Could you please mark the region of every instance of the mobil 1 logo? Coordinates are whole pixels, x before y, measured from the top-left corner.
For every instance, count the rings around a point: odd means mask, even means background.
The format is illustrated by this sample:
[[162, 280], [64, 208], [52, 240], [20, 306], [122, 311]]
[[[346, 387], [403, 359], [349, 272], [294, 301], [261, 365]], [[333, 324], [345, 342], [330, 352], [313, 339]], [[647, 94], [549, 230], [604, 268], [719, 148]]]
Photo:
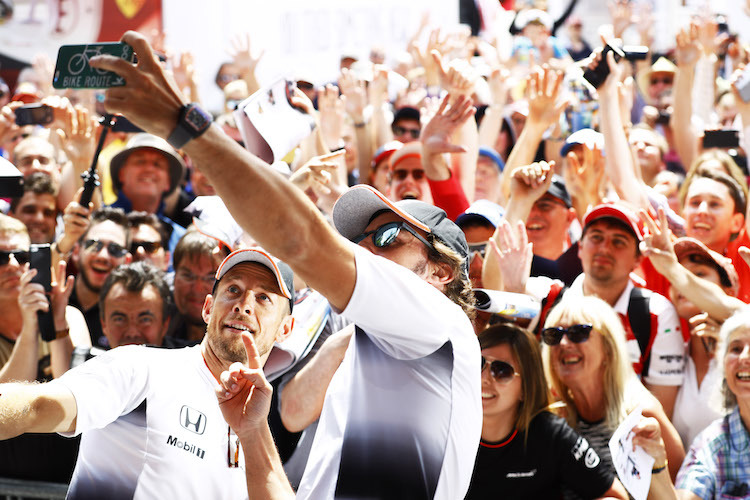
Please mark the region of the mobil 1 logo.
[[132, 47], [127, 44], [119, 43], [96, 43], [81, 45], [65, 45], [60, 47], [53, 79], [53, 87], [60, 89], [70, 88], [78, 89], [106, 88], [126, 85], [125, 80], [115, 73], [91, 67], [89, 63], [90, 59], [99, 55], [112, 55], [123, 59], [129, 62], [133, 62], [135, 57]]

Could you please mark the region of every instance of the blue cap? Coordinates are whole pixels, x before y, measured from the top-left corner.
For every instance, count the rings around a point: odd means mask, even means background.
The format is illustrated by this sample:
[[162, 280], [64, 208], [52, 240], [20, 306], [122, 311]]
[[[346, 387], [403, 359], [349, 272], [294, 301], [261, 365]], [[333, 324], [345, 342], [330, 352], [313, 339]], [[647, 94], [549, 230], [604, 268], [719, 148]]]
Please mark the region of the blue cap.
[[456, 218], [456, 224], [460, 227], [465, 223], [475, 220], [482, 222], [486, 222], [497, 228], [500, 224], [504, 216], [504, 208], [497, 204], [485, 199], [481, 199], [476, 201], [463, 213]]
[[500, 156], [494, 149], [484, 146], [479, 146], [479, 155], [490, 158], [497, 166], [501, 173], [504, 169], [505, 164]]

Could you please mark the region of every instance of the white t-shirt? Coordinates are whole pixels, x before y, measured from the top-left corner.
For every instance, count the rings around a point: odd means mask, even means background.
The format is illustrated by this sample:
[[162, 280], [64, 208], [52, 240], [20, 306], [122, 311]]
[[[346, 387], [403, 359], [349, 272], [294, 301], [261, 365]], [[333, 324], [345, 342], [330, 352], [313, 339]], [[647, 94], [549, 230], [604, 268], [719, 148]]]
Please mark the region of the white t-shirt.
[[[217, 383], [204, 361], [199, 346], [172, 350], [135, 346], [126, 346], [109, 351], [90, 360], [50, 383], [63, 385], [73, 393], [77, 406], [76, 430], [69, 435], [83, 434], [78, 459], [68, 492], [68, 498], [106, 498], [110, 499], [139, 498], [163, 498], [230, 499], [247, 498], [243, 452], [238, 453], [240, 467], [229, 468], [229, 428], [220, 411], [214, 390]], [[232, 442], [236, 443], [236, 436], [232, 435]]]
[[317, 500], [335, 498], [431, 498], [453, 500], [465, 497], [469, 485], [482, 426], [480, 351], [471, 323], [461, 308], [436, 289], [405, 268], [354, 245], [357, 275], [353, 295], [342, 315], [358, 325], [342, 362], [330, 383], [310, 455], [296, 498]]
[[702, 381], [698, 387], [696, 368], [694, 361], [690, 356], [686, 354], [685, 378], [676, 398], [673, 413], [672, 421], [681, 438], [686, 449], [689, 449], [695, 437], [707, 427], [711, 422], [722, 417], [723, 413], [713, 408], [714, 393], [723, 380], [723, 375], [721, 367], [715, 358], [710, 359], [709, 368]]

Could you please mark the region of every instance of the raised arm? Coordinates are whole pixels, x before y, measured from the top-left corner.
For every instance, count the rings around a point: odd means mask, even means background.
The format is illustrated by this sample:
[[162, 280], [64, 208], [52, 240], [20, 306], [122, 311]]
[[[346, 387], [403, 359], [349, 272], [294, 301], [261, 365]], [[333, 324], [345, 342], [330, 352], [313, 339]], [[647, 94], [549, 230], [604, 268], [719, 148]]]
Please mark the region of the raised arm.
[[8, 383], [10, 384], [0, 384], [0, 440], [9, 439], [28, 432], [41, 433], [64, 432], [74, 432], [76, 423], [77, 411], [75, 399], [72, 393], [62, 385], [54, 384]]
[[666, 215], [661, 207], [659, 213], [659, 222], [654, 221], [644, 210], [638, 213], [649, 229], [649, 233], [641, 244], [641, 252], [650, 259], [656, 270], [667, 278], [672, 286], [676, 289], [687, 299], [701, 310], [706, 312], [713, 318], [722, 322], [746, 305], [741, 300], [729, 296], [716, 284], [698, 277], [678, 262], [671, 240], [671, 232], [668, 227]]
[[[598, 90], [600, 107], [600, 127], [604, 138], [606, 154], [605, 159], [606, 171], [618, 195], [621, 199], [625, 200], [638, 207], [648, 208], [649, 203], [643, 182], [639, 180], [640, 175], [634, 175], [638, 167], [632, 154], [624, 128], [620, 111], [619, 98], [622, 70], [614, 60], [614, 55], [610, 50], [607, 54], [607, 63], [610, 69], [609, 75]], [[597, 64], [602, 55], [597, 55], [591, 65]]]
[[354, 329], [353, 324], [333, 334], [325, 341], [309, 363], [292, 378], [283, 388], [280, 395], [281, 409], [281, 418], [285, 428], [291, 432], [300, 432], [320, 417], [328, 385], [342, 362]]
[[[186, 144], [185, 149], [196, 165], [207, 177], [237, 222], [265, 249], [288, 264], [311, 287], [321, 292], [336, 309], [344, 310], [353, 292], [355, 281], [354, 251], [323, 218], [313, 203], [302, 193], [260, 159], [243, 149], [217, 126], [212, 124], [202, 135]], [[127, 83], [124, 87], [107, 89], [105, 105], [109, 111], [122, 113], [138, 126], [157, 136], [168, 137], [176, 126], [181, 108], [187, 101], [169, 81], [145, 38], [136, 32], [127, 32], [121, 40], [133, 46], [139, 61], [136, 66], [114, 57], [99, 56], [91, 60], [91, 66], [113, 71], [123, 76]]]
[[[564, 74], [559, 71], [555, 71], [546, 66], [532, 72], [528, 79], [529, 109], [529, 115], [525, 125], [509, 156], [503, 173], [510, 173], [517, 167], [531, 164], [546, 129], [558, 120], [560, 114], [567, 104], [566, 100], [558, 103]], [[503, 174], [502, 185], [503, 196], [507, 199], [510, 194], [511, 175]]]
[[676, 47], [677, 69], [674, 81], [674, 102], [680, 104], [675, 106], [670, 119], [670, 125], [673, 131], [675, 148], [685, 168], [688, 169], [698, 154], [698, 143], [697, 134], [692, 125], [692, 119], [693, 109], [692, 96], [695, 68], [701, 54], [701, 47], [698, 41], [698, 26], [692, 23], [690, 27], [680, 30], [676, 37]]

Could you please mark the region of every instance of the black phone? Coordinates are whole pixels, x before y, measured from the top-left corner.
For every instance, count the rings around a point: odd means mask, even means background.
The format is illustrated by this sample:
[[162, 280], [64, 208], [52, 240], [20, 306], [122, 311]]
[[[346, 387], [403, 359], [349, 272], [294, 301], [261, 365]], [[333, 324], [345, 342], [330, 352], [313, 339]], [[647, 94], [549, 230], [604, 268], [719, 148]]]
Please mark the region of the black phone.
[[601, 58], [595, 67], [586, 69], [583, 76], [594, 88], [598, 89], [606, 79], [610, 72], [607, 60], [607, 55], [610, 51], [614, 53], [615, 62], [617, 62], [625, 55], [620, 48], [607, 44], [603, 49]]
[[144, 130], [140, 128], [121, 115], [116, 115], [114, 118], [114, 124], [112, 127], [112, 132], [138, 133], [144, 132]]
[[[37, 273], [32, 280], [33, 283], [37, 283], [42, 285], [49, 301], [52, 289], [51, 253], [49, 244], [32, 244], [30, 250], [30, 267], [36, 269]], [[56, 339], [56, 330], [54, 324], [52, 308], [50, 304], [50, 308], [46, 311], [38, 311], [38, 315], [39, 329], [43, 340], [50, 341]]]
[[52, 123], [54, 119], [53, 110], [49, 105], [38, 103], [18, 107], [15, 111], [15, 122], [17, 126], [34, 125], [46, 125]]
[[717, 148], [726, 149], [735, 148], [739, 147], [739, 130], [705, 130], [704, 133], [702, 144], [703, 149]]

